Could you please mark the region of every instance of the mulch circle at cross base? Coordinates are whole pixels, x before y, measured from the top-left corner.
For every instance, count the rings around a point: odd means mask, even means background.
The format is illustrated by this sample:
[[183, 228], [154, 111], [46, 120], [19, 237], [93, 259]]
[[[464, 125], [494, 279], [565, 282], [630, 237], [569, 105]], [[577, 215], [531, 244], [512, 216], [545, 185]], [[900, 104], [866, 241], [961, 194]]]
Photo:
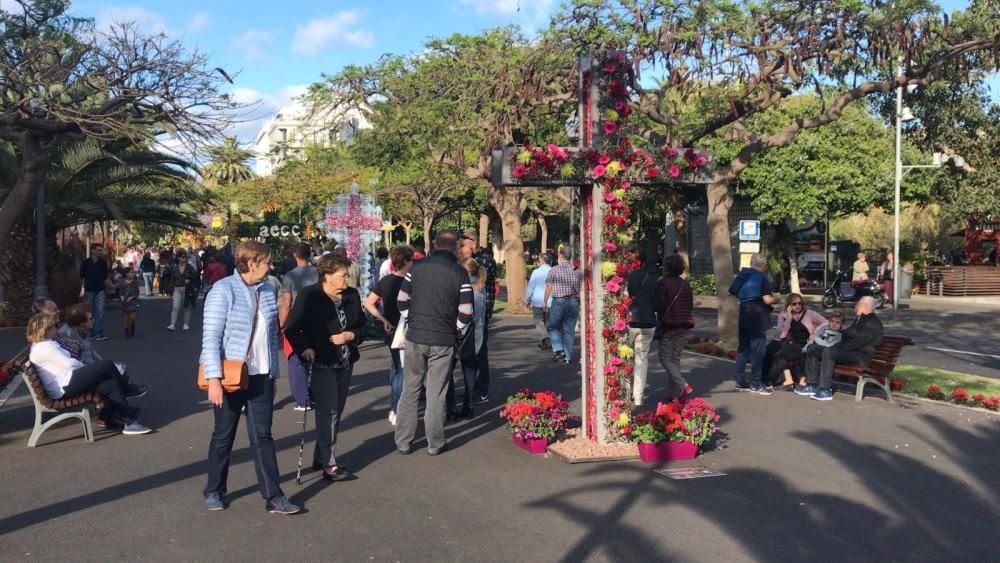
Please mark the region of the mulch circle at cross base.
[[568, 430], [555, 441], [548, 446], [548, 452], [567, 462], [572, 463], [639, 460], [638, 450], [635, 444], [600, 444], [585, 437], [579, 428], [573, 428]]

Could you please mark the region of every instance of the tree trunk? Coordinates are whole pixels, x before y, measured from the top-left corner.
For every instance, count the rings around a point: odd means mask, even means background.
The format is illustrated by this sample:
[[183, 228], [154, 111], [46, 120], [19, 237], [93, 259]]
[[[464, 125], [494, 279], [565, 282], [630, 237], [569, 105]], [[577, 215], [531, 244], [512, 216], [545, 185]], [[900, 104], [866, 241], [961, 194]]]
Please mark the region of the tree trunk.
[[20, 160], [17, 180], [0, 207], [0, 249], [6, 248], [12, 231], [16, 223], [25, 213], [34, 199], [36, 193], [46, 179], [49, 169], [49, 159], [48, 154], [42, 144], [42, 139], [37, 134], [25, 131], [19, 135], [15, 144], [20, 154]]
[[499, 215], [503, 238], [503, 245], [506, 267], [506, 279], [508, 310], [513, 313], [527, 312], [523, 302], [526, 286], [526, 272], [523, 256], [523, 241], [521, 237], [522, 220], [521, 193], [518, 188], [499, 188], [489, 187], [489, 201]]
[[677, 252], [681, 257], [684, 263], [685, 268], [685, 272], [682, 277], [687, 278], [690, 274], [690, 263], [687, 231], [686, 212], [684, 207], [673, 207], [671, 210], [675, 227], [677, 246]]
[[479, 236], [479, 246], [486, 248], [489, 244], [489, 239], [490, 217], [486, 212], [479, 215], [479, 226], [478, 230]]
[[797, 261], [794, 254], [794, 248], [789, 260], [789, 285], [791, 293], [797, 293], [801, 295], [801, 291], [797, 266]]
[[718, 300], [718, 313], [717, 326], [720, 339], [732, 341], [737, 340], [738, 324], [738, 302], [729, 296], [728, 289], [734, 278], [729, 222], [729, 211], [733, 203], [733, 197], [729, 189], [729, 178], [721, 173], [716, 173], [713, 183], [706, 187], [708, 206], [707, 218], [712, 254], [713, 270], [715, 277]]
[[546, 252], [548, 247], [548, 236], [547, 223], [546, 219], [544, 215], [538, 214], [537, 219], [540, 230], [540, 245], [539, 254], [542, 254]]
[[424, 244], [424, 252], [426, 255], [430, 255], [431, 243], [431, 232], [433, 227], [434, 219], [433, 214], [429, 213], [422, 213], [422, 221]]

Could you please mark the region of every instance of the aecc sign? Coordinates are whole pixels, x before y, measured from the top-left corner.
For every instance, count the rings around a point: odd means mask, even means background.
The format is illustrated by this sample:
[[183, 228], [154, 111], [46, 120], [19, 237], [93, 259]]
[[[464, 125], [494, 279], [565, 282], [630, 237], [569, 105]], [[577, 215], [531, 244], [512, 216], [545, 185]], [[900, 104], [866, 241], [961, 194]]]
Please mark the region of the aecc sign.
[[302, 230], [300, 225], [261, 225], [259, 229], [259, 237], [263, 238], [274, 237], [287, 237], [291, 236], [296, 237], [301, 237]]

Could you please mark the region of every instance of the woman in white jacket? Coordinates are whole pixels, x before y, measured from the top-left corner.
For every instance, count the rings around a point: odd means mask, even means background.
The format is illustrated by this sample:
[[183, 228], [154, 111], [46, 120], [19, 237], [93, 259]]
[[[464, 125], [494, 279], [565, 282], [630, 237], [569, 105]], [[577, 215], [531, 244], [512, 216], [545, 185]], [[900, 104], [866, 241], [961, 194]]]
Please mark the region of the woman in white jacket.
[[138, 409], [128, 404], [127, 397], [145, 394], [145, 386], [131, 385], [111, 361], [102, 360], [86, 365], [75, 358], [54, 340], [57, 334], [56, 321], [54, 316], [42, 313], [32, 317], [27, 326], [27, 339], [31, 344], [29, 360], [35, 369], [50, 399], [70, 398], [94, 391], [99, 392], [103, 397], [105, 405], [99, 416], [107, 426], [122, 428], [123, 434], [135, 435], [149, 433], [150, 429], [142, 424], [136, 416]]

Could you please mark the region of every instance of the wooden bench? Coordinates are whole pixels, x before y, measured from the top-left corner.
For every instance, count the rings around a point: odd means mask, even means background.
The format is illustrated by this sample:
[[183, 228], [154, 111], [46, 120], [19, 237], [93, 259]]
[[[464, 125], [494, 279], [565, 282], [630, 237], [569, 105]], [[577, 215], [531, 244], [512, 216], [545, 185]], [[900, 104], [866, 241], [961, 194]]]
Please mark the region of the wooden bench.
[[884, 336], [880, 344], [876, 349], [872, 359], [868, 365], [854, 365], [838, 364], [835, 368], [834, 375], [842, 379], [857, 379], [855, 397], [856, 402], [862, 401], [864, 393], [864, 387], [868, 384], [872, 384], [882, 389], [888, 402], [894, 402], [891, 390], [891, 379], [890, 375], [896, 364], [903, 347], [913, 345], [912, 339], [903, 337]]
[[[35, 407], [35, 424], [28, 443], [28, 447], [36, 447], [39, 439], [45, 431], [60, 421], [70, 419], [78, 419], [82, 422], [85, 440], [92, 443], [94, 439], [90, 408], [101, 409], [103, 402], [102, 394], [94, 391], [66, 399], [51, 399], [47, 394], [34, 366], [30, 363], [26, 353], [12, 360], [14, 369], [19, 372], [27, 386]], [[45, 422], [45, 414], [59, 413]]]

